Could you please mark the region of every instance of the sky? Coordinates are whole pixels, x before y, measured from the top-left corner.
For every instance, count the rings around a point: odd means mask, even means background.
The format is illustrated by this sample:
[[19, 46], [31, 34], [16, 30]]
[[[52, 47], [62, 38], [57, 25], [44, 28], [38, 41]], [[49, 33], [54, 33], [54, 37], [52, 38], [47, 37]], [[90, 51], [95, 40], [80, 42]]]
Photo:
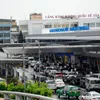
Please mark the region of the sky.
[[11, 15], [13, 17], [11, 18], [18, 20], [16, 21], [21, 20], [29, 19], [29, 14], [34, 13], [41, 13], [44, 15], [42, 16], [53, 15], [61, 15], [59, 14], [64, 15], [70, 15], [87, 14], [100, 14], [100, 0], [0, 0], [0, 18], [8, 18], [6, 19], [10, 18]]

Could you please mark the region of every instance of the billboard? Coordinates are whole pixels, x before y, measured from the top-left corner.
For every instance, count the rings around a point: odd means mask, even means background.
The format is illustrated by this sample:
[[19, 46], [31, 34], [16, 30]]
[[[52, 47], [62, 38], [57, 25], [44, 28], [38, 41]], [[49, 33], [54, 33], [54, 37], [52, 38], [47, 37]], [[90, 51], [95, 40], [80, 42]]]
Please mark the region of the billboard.
[[63, 28], [58, 28], [50, 29], [49, 32], [61, 32], [74, 31], [78, 31], [89, 30], [89, 26], [77, 26], [79, 27], [75, 27], [67, 28], [69, 27]]

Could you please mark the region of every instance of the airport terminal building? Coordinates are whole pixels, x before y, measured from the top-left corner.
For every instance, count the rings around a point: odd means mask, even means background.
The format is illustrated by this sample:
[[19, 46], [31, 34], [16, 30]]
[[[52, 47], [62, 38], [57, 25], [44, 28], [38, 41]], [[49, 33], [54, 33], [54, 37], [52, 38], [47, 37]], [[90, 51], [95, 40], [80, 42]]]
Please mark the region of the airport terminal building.
[[[26, 41], [29, 42], [34, 42], [34, 40], [38, 40], [37, 39], [41, 41], [42, 42], [48, 41], [51, 40], [49, 41], [60, 40], [71, 40], [69, 39], [75, 40], [73, 39], [78, 40], [74, 38], [77, 38], [75, 37], [79, 38], [83, 38], [87, 39], [84, 37], [91, 36], [98, 36], [96, 37], [100, 36], [100, 18], [90, 18], [80, 19], [74, 18], [72, 19], [51, 19], [45, 20], [47, 19], [41, 20], [25, 20], [19, 21], [19, 26], [21, 31], [22, 29], [23, 35], [24, 33], [27, 34], [25, 33], [29, 34], [26, 36]], [[89, 40], [89, 37], [88, 38]]]

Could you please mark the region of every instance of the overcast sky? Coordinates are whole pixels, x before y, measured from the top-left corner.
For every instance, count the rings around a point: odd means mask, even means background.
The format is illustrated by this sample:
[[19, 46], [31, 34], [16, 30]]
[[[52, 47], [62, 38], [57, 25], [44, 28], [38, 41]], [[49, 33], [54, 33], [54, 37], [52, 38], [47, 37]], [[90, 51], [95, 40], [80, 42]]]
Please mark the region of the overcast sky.
[[0, 18], [10, 18], [11, 15], [12, 17], [13, 18], [19, 20], [27, 19], [29, 18], [29, 14], [32, 13], [36, 12], [37, 13], [43, 13], [43, 16], [45, 16], [49, 14], [50, 15], [54, 15], [52, 14], [56, 15], [59, 14], [60, 16], [60, 14], [64, 15], [67, 14], [65, 15], [82, 14], [88, 14], [93, 13], [91, 14], [99, 13], [100, 15], [100, 0], [0, 0]]

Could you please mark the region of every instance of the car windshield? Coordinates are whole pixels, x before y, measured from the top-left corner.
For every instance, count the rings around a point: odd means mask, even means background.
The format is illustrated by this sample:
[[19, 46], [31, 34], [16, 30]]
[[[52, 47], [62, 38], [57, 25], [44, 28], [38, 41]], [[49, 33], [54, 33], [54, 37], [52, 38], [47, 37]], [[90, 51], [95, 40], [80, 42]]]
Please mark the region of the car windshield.
[[98, 93], [96, 93], [91, 95], [95, 96], [100, 96], [100, 94]]
[[92, 79], [91, 84], [100, 84], [100, 80], [93, 80]]
[[62, 79], [62, 77], [60, 76], [55, 76], [55, 79]]
[[61, 73], [55, 73], [58, 74], [63, 74]]
[[56, 82], [52, 81], [48, 81], [50, 82], [47, 82], [47, 84], [54, 84]]
[[54, 68], [47, 68], [47, 70], [52, 70]]
[[56, 74], [57, 71], [53, 69], [52, 68], [51, 72], [55, 72]]
[[61, 80], [56, 80], [56, 82], [64, 82]]
[[69, 75], [75, 75], [75, 73], [69, 73]]
[[31, 61], [35, 60], [31, 58], [32, 59], [28, 59]]
[[77, 87], [74, 87], [71, 89], [75, 91], [78, 90], [80, 89]]

